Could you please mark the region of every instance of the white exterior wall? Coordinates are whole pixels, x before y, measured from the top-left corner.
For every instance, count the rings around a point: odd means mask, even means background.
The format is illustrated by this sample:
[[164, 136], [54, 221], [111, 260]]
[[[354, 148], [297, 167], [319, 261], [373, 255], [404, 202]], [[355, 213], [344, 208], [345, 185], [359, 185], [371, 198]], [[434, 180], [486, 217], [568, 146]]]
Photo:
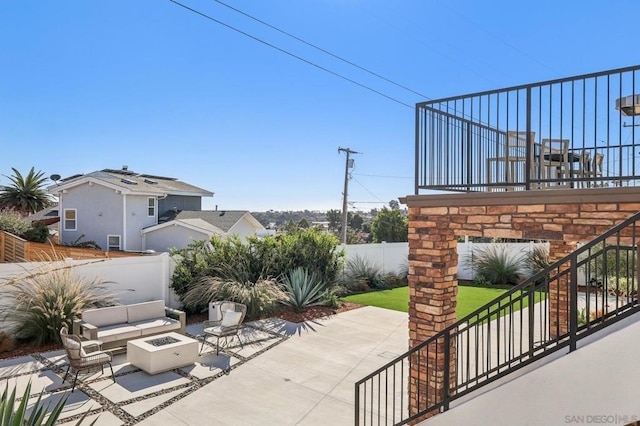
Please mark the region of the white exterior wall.
[[[85, 237], [80, 241], [88, 241], [93, 240], [103, 249], [107, 250], [107, 235], [123, 235], [123, 211], [122, 196], [112, 189], [99, 185], [86, 183], [72, 188], [60, 195], [59, 213], [61, 218], [60, 227], [60, 243], [72, 243], [84, 233]], [[77, 231], [64, 231], [64, 209], [77, 209]]]
[[154, 216], [148, 216], [148, 200], [149, 196], [139, 195], [126, 195], [125, 199], [126, 205], [126, 246], [123, 247], [124, 250], [131, 250], [138, 251], [143, 250], [143, 241], [142, 228], [157, 224], [157, 199], [156, 202], [156, 211]]
[[244, 242], [246, 238], [251, 236], [255, 236], [259, 231], [264, 230], [264, 227], [257, 227], [252, 224], [246, 217], [242, 217], [227, 233], [227, 236], [236, 235]]
[[167, 252], [169, 248], [174, 247], [179, 249], [185, 247], [193, 241], [208, 240], [209, 236], [204, 232], [200, 232], [174, 224], [144, 234], [144, 250], [153, 250], [157, 252]]

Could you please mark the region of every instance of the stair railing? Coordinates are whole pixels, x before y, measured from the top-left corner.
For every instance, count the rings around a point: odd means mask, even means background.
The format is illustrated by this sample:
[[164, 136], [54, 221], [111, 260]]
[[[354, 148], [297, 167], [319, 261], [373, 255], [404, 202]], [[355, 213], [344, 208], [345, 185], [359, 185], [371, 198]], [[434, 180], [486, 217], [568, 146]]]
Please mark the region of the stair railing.
[[576, 349], [579, 340], [638, 311], [638, 253], [640, 242], [640, 212], [633, 216], [503, 294], [355, 383], [355, 425], [402, 425], [448, 409], [451, 402], [563, 348]]

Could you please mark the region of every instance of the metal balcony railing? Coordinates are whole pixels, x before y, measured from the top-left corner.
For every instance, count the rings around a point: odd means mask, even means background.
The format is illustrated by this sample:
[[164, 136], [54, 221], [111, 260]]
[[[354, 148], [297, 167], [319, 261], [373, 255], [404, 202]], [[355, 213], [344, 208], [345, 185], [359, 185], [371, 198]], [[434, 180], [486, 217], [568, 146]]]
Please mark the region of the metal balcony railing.
[[640, 183], [640, 120], [635, 118], [640, 110], [640, 66], [636, 66], [574, 77], [425, 102], [416, 104], [415, 193], [419, 195], [420, 190], [477, 191], [500, 191], [537, 189], [636, 186]]
[[640, 311], [638, 300], [638, 251], [640, 247], [640, 212], [581, 248], [536, 274], [499, 297], [355, 383], [355, 425], [402, 425], [423, 417], [428, 413], [447, 410], [451, 402], [563, 348], [574, 350], [581, 339], [630, 315]]

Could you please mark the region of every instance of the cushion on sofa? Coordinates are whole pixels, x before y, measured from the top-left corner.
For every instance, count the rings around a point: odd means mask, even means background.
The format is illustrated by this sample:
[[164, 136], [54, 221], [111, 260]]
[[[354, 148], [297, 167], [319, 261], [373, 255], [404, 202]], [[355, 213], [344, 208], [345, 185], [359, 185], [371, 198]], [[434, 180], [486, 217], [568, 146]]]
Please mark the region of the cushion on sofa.
[[97, 327], [101, 327], [111, 325], [125, 323], [127, 322], [127, 306], [114, 306], [110, 307], [87, 310], [82, 313], [82, 320]]
[[152, 319], [166, 317], [164, 301], [159, 300], [157, 301], [153, 301], [129, 305], [127, 306], [128, 318], [127, 322], [132, 323]]
[[139, 321], [134, 323], [129, 324], [141, 330], [142, 336], [161, 333], [170, 331], [179, 330], [181, 326], [180, 321], [169, 318], [163, 317], [165, 318], [159, 318], [148, 320]]
[[121, 324], [119, 325], [105, 326], [98, 329], [98, 338], [105, 343], [112, 342], [118, 340], [126, 340], [133, 339], [141, 337], [141, 329], [128, 324]]

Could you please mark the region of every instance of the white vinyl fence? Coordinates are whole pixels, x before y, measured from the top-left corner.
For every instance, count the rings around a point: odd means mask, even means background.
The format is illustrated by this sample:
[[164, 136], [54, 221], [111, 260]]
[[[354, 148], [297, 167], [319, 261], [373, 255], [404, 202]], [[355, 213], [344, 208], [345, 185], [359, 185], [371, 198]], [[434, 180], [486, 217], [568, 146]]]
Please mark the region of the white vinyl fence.
[[[175, 265], [174, 260], [166, 253], [147, 256], [89, 260], [69, 260], [56, 263], [60, 267], [74, 266], [76, 274], [88, 280], [99, 278], [109, 281], [108, 287], [118, 294], [118, 299], [121, 303], [126, 304], [155, 300], [163, 300], [169, 307], [180, 307], [179, 300], [170, 288], [171, 279]], [[408, 265], [408, 242], [339, 246], [345, 249], [346, 260], [359, 257], [380, 269], [382, 273], [392, 273], [401, 274], [406, 272]], [[476, 243], [458, 243], [459, 258], [458, 279], [472, 280], [475, 275], [471, 253], [475, 250], [480, 250], [489, 244]], [[0, 263], [0, 303], [4, 302], [6, 297], [1, 294], [1, 284], [7, 280], [28, 274], [38, 269], [42, 264], [38, 262], [28, 263]], [[532, 242], [522, 244], [507, 244], [513, 253], [530, 253], [535, 246]]]
[[[524, 243], [476, 243], [469, 242], [465, 243], [458, 243], [458, 271], [457, 278], [463, 280], [473, 280], [477, 273], [474, 263], [474, 259], [475, 255], [492, 246], [499, 244], [506, 247], [508, 255], [512, 258], [522, 257], [527, 258], [529, 257], [537, 245], [542, 245], [548, 247], [548, 243], [536, 243], [532, 242]], [[533, 272], [525, 269], [527, 276]]]
[[[408, 264], [408, 242], [401, 243], [392, 243], [349, 245], [341, 245], [340, 247], [345, 249], [345, 256], [347, 261], [358, 257], [366, 260], [369, 264], [378, 268], [384, 273], [401, 273], [407, 270]], [[457, 278], [463, 280], [473, 280], [476, 275], [476, 270], [474, 266], [474, 253], [476, 254], [490, 246], [497, 244], [505, 244], [511, 257], [522, 256], [528, 257], [532, 252], [536, 245], [541, 244], [548, 246], [548, 243], [536, 243], [532, 242], [524, 243], [476, 243], [468, 242], [466, 243], [458, 243], [458, 271]]]
[[[175, 263], [170, 257], [168, 253], [157, 254], [159, 255], [93, 260], [67, 260], [63, 262], [56, 262], [46, 268], [61, 268], [73, 266], [75, 274], [89, 281], [98, 278], [109, 281], [108, 288], [117, 294], [117, 298], [121, 303], [126, 304], [155, 300], [163, 300], [168, 306], [177, 307], [179, 303], [169, 286]], [[7, 280], [14, 279], [36, 272], [44, 265], [40, 262], [31, 262], [27, 263], [0, 263], [0, 285]]]
[[345, 260], [347, 261], [359, 258], [367, 261], [368, 264], [378, 268], [383, 274], [392, 273], [400, 275], [407, 272], [408, 268], [408, 255], [409, 251], [407, 242], [402, 242], [398, 243], [382, 243], [370, 244], [346, 245], [340, 245], [345, 251]]

